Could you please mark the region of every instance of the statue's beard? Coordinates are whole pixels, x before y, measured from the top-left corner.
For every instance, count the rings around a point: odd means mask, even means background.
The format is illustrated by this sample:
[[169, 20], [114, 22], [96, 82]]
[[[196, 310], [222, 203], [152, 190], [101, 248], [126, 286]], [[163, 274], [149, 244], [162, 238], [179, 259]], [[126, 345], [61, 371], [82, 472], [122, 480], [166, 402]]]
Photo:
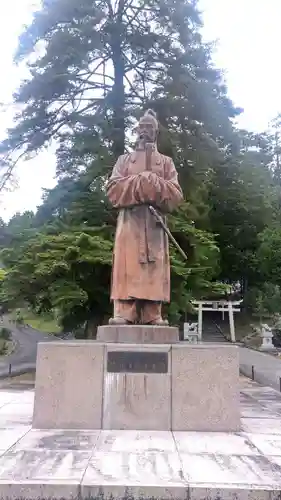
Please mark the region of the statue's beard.
[[136, 149], [145, 149], [147, 145], [155, 145], [156, 143], [156, 138], [151, 136], [147, 134], [141, 134], [137, 139], [136, 145]]

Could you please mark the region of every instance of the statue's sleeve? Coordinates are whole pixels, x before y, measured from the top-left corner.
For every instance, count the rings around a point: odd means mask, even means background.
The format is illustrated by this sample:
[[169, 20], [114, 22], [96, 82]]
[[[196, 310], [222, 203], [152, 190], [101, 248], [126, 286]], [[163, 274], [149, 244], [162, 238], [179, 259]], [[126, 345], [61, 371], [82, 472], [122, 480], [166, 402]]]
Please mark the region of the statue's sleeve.
[[113, 169], [112, 174], [108, 182], [107, 187], [107, 194], [110, 201], [115, 208], [119, 208], [133, 206], [141, 203], [141, 200], [139, 196], [140, 186], [140, 180], [139, 175], [127, 175], [125, 161], [124, 157], [119, 157]]
[[110, 201], [115, 208], [123, 208], [146, 203], [155, 203], [164, 210], [169, 211], [174, 209], [182, 199], [182, 192], [178, 183], [176, 170], [172, 160], [168, 159], [165, 168], [165, 173], [164, 178], [159, 177], [156, 173], [150, 172], [144, 172], [134, 175], [128, 175], [124, 157], [120, 157], [115, 165], [111, 176], [107, 185], [107, 194]]
[[178, 181], [178, 176], [173, 160], [169, 158], [166, 161], [164, 172], [164, 178], [160, 178], [160, 188], [159, 197], [157, 201], [162, 209], [167, 211], [171, 211], [177, 207], [183, 199], [183, 193]]

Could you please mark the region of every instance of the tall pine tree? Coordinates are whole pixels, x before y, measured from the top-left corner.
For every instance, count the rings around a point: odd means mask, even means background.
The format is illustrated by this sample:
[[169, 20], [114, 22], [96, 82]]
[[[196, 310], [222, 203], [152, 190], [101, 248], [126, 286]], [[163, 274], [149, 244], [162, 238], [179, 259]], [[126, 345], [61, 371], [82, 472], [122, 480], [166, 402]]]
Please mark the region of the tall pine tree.
[[[106, 270], [115, 217], [104, 196], [104, 184], [116, 158], [132, 145], [131, 129], [144, 107], [153, 107], [157, 112], [161, 125], [159, 149], [174, 158], [185, 196], [185, 203], [177, 215], [171, 218], [171, 226], [183, 247], [190, 254], [187, 267], [172, 254], [173, 288], [173, 301], [171, 309], [175, 315], [187, 306], [187, 299], [196, 294], [205, 293], [217, 271], [216, 264], [218, 253], [213, 236], [208, 233], [208, 193], [216, 167], [224, 162], [225, 151], [233, 139], [233, 119], [238, 112], [228, 98], [221, 74], [212, 64], [211, 47], [203, 43], [200, 31], [202, 26], [196, 0], [79, 0], [43, 0], [41, 9], [21, 36], [15, 61], [27, 61], [29, 76], [14, 95], [14, 100], [21, 110], [14, 125], [0, 146], [1, 165], [10, 172], [19, 155], [27, 158], [55, 140], [56, 146], [58, 186], [46, 194], [34, 223], [40, 234], [17, 253], [18, 266], [10, 251], [5, 253], [6, 262], [11, 264], [11, 289], [16, 290], [14, 277], [23, 280], [26, 300], [33, 295], [46, 271], [50, 285], [56, 276], [57, 260], [62, 263], [64, 282], [61, 294], [69, 306], [71, 293], [66, 293], [66, 282], [71, 288], [86, 267], [89, 276], [89, 262], [93, 268], [101, 264], [99, 252], [90, 227], [96, 226], [102, 246], [106, 249], [104, 264]], [[88, 281], [79, 278], [77, 300], [84, 296], [83, 303], [88, 306], [80, 316], [87, 320], [94, 312], [85, 297], [89, 295]], [[77, 248], [79, 235], [88, 231], [90, 258], [85, 251]], [[62, 241], [68, 241], [68, 246], [75, 248], [75, 273], [68, 261], [70, 256], [62, 248]], [[44, 307], [52, 307], [54, 295], [51, 288], [45, 290]], [[27, 287], [24, 264], [28, 264], [35, 288]], [[103, 286], [109, 290], [109, 278], [106, 284], [98, 273], [95, 287]], [[47, 239], [54, 250], [45, 266]], [[74, 318], [69, 311], [64, 316]], [[38, 253], [32, 252], [32, 244]]]

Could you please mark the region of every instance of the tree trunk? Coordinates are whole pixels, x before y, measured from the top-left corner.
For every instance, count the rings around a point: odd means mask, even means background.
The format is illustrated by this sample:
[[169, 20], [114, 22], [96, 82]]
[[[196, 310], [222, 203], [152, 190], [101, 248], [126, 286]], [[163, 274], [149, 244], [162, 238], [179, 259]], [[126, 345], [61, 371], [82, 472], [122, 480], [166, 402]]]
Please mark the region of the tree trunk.
[[124, 79], [125, 73], [121, 42], [122, 42], [122, 36], [121, 32], [122, 26], [122, 19], [117, 23], [113, 24], [112, 43], [112, 58], [114, 70], [114, 83], [112, 91], [113, 101], [113, 126], [114, 130], [113, 137], [113, 150], [116, 160], [120, 155], [124, 154], [125, 146], [125, 92]]

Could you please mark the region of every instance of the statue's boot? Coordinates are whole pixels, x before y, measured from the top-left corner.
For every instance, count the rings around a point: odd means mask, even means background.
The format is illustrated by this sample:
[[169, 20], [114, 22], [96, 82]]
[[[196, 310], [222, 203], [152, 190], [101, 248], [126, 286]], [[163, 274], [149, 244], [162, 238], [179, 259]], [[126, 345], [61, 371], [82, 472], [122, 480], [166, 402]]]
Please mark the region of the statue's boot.
[[109, 319], [109, 325], [126, 325], [130, 323], [129, 321], [121, 317], [116, 316]]
[[169, 324], [168, 320], [165, 320], [161, 317], [149, 323], [150, 325], [161, 326], [169, 326]]
[[136, 312], [136, 307], [135, 302], [131, 300], [129, 301], [123, 301], [115, 300], [114, 303], [114, 313], [112, 318], [110, 318], [109, 323], [111, 325], [125, 325], [135, 323], [136, 319], [137, 319]]
[[163, 319], [162, 317], [161, 310], [161, 303], [157, 302], [149, 301], [145, 301], [142, 308], [142, 320], [143, 324], [155, 325], [156, 326], [167, 326], [169, 325], [168, 321]]

